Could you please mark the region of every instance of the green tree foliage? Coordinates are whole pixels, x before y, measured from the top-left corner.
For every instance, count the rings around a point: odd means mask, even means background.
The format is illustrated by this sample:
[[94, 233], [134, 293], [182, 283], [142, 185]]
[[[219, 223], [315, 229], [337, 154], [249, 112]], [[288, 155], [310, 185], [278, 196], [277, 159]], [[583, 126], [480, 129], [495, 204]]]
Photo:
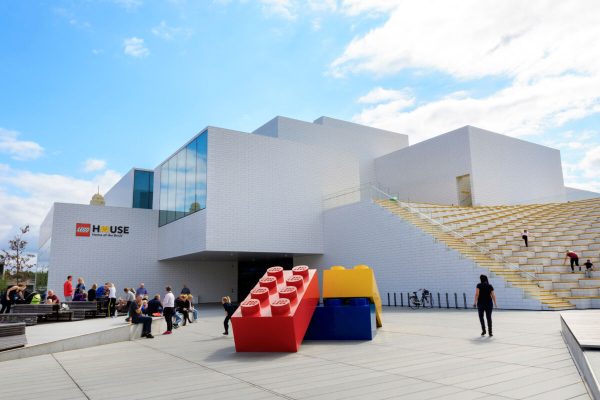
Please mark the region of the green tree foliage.
[[28, 242], [22, 238], [29, 232], [30, 228], [28, 225], [24, 227], [20, 228], [20, 233], [16, 235], [13, 239], [9, 240], [9, 246], [8, 250], [0, 249], [0, 263], [4, 263], [4, 268], [7, 273], [7, 280], [14, 280], [17, 284], [27, 276], [30, 269], [36, 265], [32, 260], [35, 256], [33, 254], [29, 254], [25, 251]]

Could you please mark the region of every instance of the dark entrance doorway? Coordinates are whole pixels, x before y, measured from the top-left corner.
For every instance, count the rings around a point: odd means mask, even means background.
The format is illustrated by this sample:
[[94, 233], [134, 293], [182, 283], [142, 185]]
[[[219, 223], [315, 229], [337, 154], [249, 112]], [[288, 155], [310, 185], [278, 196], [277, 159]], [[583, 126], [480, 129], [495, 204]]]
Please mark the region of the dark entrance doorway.
[[257, 284], [258, 280], [262, 277], [268, 268], [274, 266], [280, 266], [286, 269], [291, 269], [293, 266], [293, 257], [275, 257], [271, 258], [260, 258], [248, 260], [238, 260], [238, 300], [239, 302], [243, 301], [253, 287]]

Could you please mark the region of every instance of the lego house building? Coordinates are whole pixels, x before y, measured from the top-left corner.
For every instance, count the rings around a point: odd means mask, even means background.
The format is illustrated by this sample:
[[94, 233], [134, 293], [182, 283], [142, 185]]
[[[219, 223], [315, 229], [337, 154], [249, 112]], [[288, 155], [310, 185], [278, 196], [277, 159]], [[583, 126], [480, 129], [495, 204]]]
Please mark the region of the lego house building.
[[[49, 267], [48, 288], [59, 290], [67, 275], [85, 278], [86, 284], [114, 282], [119, 294], [124, 286], [135, 287], [143, 281], [151, 294], [162, 293], [168, 284], [178, 291], [184, 283], [189, 286], [199, 302], [218, 302], [224, 294], [241, 301], [268, 267], [277, 265], [287, 268], [302, 264], [321, 269], [336, 265], [366, 264], [373, 268], [385, 303], [386, 293], [414, 291], [423, 286], [433, 291], [471, 294], [479, 275], [487, 270], [432, 237], [415, 225], [392, 214], [374, 200], [394, 197], [402, 202], [456, 205], [466, 207], [560, 202], [597, 195], [564, 187], [560, 151], [470, 126], [466, 126], [411, 146], [407, 135], [326, 117], [309, 122], [278, 116], [250, 133], [208, 126], [154, 169], [133, 168], [102, 197], [97, 195], [90, 205], [55, 203], [41, 225], [38, 260]], [[539, 309], [539, 303], [523, 295], [523, 291], [496, 278], [492, 279], [504, 308]]]

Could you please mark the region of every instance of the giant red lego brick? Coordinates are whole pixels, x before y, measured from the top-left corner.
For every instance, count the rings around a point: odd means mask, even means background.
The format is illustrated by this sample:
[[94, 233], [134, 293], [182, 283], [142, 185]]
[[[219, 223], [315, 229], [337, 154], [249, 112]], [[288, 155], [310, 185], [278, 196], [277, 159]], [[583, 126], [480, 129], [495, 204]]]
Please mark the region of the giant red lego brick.
[[319, 300], [319, 291], [318, 276], [315, 269], [310, 269], [306, 266], [296, 266], [291, 271], [278, 267], [269, 268], [266, 273], [252, 290], [248, 296], [240, 305], [231, 318], [233, 329], [236, 352], [294, 352], [298, 351]]

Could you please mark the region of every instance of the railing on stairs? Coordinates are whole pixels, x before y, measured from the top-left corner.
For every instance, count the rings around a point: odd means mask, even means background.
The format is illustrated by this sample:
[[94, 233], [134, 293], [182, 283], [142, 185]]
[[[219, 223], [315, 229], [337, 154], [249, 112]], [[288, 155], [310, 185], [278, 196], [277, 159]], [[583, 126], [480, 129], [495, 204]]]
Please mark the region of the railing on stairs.
[[528, 281], [536, 284], [539, 288], [539, 283], [535, 274], [524, 270], [517, 265], [508, 261], [500, 255], [493, 253], [491, 249], [482, 246], [451, 228], [415, 208], [409, 203], [398, 200], [399, 196], [391, 194], [381, 189], [371, 182], [359, 186], [343, 190], [330, 194], [323, 199], [324, 207], [326, 209], [337, 207], [343, 205], [355, 203], [359, 201], [386, 200], [391, 200], [414, 215], [426, 221], [463, 242], [481, 253], [502, 264], [509, 269], [519, 272], [519, 275]]

